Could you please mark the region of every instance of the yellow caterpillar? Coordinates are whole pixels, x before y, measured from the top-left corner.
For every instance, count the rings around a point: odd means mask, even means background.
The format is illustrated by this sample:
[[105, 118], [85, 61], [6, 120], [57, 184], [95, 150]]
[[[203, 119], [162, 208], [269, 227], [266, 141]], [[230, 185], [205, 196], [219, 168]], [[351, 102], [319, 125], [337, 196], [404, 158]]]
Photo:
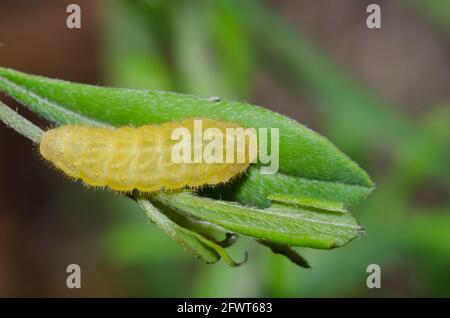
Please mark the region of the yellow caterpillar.
[[[136, 189], [143, 192], [154, 192], [164, 188], [169, 190], [180, 189], [184, 187], [198, 187], [206, 184], [212, 185], [227, 181], [246, 170], [250, 163], [256, 159], [256, 150], [251, 151], [252, 141], [254, 146], [256, 142], [251, 135], [237, 136], [234, 144], [229, 143], [228, 129], [244, 129], [234, 124], [209, 119], [195, 120], [191, 119], [180, 122], [171, 122], [158, 125], [149, 125], [136, 128], [129, 127], [115, 128], [103, 128], [75, 125], [68, 125], [49, 130], [44, 133], [40, 144], [40, 152], [44, 158], [52, 163], [66, 174], [77, 179], [82, 179], [86, 184], [94, 186], [107, 186], [114, 190], [127, 192]], [[191, 162], [185, 162], [201, 153], [202, 149], [210, 151], [214, 159], [220, 158], [217, 151], [227, 152], [235, 149], [244, 143], [245, 154], [243, 162], [225, 162], [218, 160], [211, 162], [199, 161], [197, 157]], [[181, 146], [186, 146], [186, 139], [182, 145], [179, 140], [174, 140], [174, 131], [179, 128], [184, 132], [189, 132], [192, 136], [192, 151]], [[227, 138], [227, 142], [210, 144], [207, 139], [220, 133]], [[206, 139], [197, 133], [199, 121], [201, 133], [206, 133], [211, 127], [216, 134], [205, 134]], [[174, 160], [174, 154], [180, 152], [185, 161]]]

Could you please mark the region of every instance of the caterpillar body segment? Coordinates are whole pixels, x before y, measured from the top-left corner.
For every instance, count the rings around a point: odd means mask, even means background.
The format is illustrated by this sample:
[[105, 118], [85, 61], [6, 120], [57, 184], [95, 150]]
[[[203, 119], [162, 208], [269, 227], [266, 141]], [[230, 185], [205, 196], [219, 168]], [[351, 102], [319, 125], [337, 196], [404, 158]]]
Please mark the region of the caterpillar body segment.
[[[245, 137], [235, 135], [234, 149], [243, 142], [245, 149], [244, 160], [231, 162], [222, 161], [206, 162], [204, 160], [187, 162], [174, 159], [174, 147], [180, 148], [180, 140], [174, 140], [173, 132], [180, 128], [182, 132], [188, 132], [192, 135], [191, 153], [184, 157], [185, 159], [202, 153], [208, 146], [208, 142], [196, 133], [198, 119], [179, 122], [171, 122], [158, 125], [149, 125], [136, 128], [129, 127], [115, 128], [103, 128], [75, 125], [67, 125], [45, 132], [41, 140], [40, 149], [41, 155], [66, 174], [77, 179], [81, 179], [90, 186], [107, 186], [116, 191], [128, 192], [136, 189], [143, 192], [154, 192], [162, 189], [173, 190], [188, 187], [198, 187], [204, 185], [212, 185], [228, 181], [235, 176], [246, 170], [250, 163], [256, 159], [256, 153], [250, 151], [250, 147], [246, 147], [247, 142]], [[201, 131], [204, 132], [211, 128], [225, 137], [228, 128], [241, 128], [234, 124], [208, 119], [201, 119]], [[225, 154], [230, 148], [226, 141], [216, 144], [213, 153], [221, 150]]]

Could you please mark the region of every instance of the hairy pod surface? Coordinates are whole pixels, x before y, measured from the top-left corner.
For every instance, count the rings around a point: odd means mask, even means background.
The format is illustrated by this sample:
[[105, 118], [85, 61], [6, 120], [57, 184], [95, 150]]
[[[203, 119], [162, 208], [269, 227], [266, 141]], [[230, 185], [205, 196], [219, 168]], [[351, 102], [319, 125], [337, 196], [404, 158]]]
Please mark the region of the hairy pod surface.
[[[158, 125], [150, 125], [139, 127], [103, 128], [75, 125], [68, 125], [45, 131], [40, 144], [40, 152], [43, 157], [52, 163], [66, 174], [77, 179], [81, 179], [86, 183], [93, 186], [107, 186], [114, 190], [126, 192], [136, 189], [143, 192], [153, 192], [163, 189], [173, 190], [188, 187], [198, 187], [204, 185], [212, 185], [228, 181], [235, 176], [246, 170], [250, 163], [256, 159], [254, 154], [245, 146], [245, 161], [231, 162], [177, 162], [173, 160], [173, 149], [181, 142], [173, 139], [173, 131], [180, 127], [192, 135], [191, 154], [198, 153], [207, 148], [210, 141], [206, 141], [194, 133], [197, 120], [191, 119], [180, 122], [171, 122]], [[241, 128], [234, 124], [208, 119], [202, 119], [202, 133], [211, 127], [225, 136], [228, 128]], [[235, 148], [242, 142], [247, 146], [247, 138], [240, 136], [235, 136]], [[221, 150], [225, 153], [230, 150], [225, 141], [214, 149]]]

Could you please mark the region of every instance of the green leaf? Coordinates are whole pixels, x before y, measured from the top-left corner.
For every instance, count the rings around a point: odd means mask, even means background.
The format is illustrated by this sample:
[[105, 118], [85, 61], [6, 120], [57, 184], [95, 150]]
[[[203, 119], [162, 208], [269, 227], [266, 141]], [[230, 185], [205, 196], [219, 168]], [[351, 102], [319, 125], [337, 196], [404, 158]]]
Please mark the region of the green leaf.
[[206, 98], [167, 92], [108, 88], [72, 83], [24, 74], [13, 70], [0, 68], [0, 89], [44, 117], [58, 124], [79, 123], [100, 126], [140, 125], [204, 116], [221, 120], [240, 123], [245, 126], [259, 128], [280, 128], [280, 172], [272, 175], [261, 174], [258, 168], [254, 167], [249, 170], [248, 177], [238, 183], [234, 183], [229, 194], [232, 200], [264, 207], [271, 203], [265, 197], [270, 193], [277, 193], [282, 189], [287, 194], [317, 197], [332, 201], [338, 201], [350, 206], [365, 198], [373, 189], [373, 183], [365, 172], [326, 139], [311, 130], [288, 118], [260, 107], [234, 101], [221, 100], [216, 101]]
[[56, 103], [28, 90], [13, 82], [6, 79], [0, 75], [0, 90], [14, 98], [25, 106], [46, 119], [59, 125], [68, 124], [82, 124], [96, 126], [109, 126], [104, 122], [96, 121], [75, 111], [69, 110], [63, 106]]
[[207, 239], [222, 247], [228, 247], [234, 244], [236, 240], [237, 235], [222, 228], [215, 224], [202, 220], [197, 219], [185, 214], [179, 212], [167, 206], [162, 205], [157, 202], [153, 202], [154, 206], [163, 211], [165, 215], [178, 224], [183, 227], [187, 229], [200, 234]]
[[269, 175], [262, 175], [256, 167], [250, 167], [246, 173], [246, 177], [236, 184], [228, 184], [222, 187], [226, 189], [217, 188], [221, 193], [221, 197], [251, 205], [266, 207], [270, 206], [271, 201], [267, 199], [268, 194], [279, 193], [296, 196], [299, 195], [321, 198], [325, 200], [337, 202], [342, 202], [347, 206], [352, 206], [364, 199], [370, 194], [374, 188], [337, 182], [331, 182], [314, 180], [287, 175], [280, 173]]
[[293, 206], [273, 205], [269, 208], [263, 209], [241, 205], [233, 203], [195, 196], [187, 192], [175, 194], [160, 193], [152, 196], [151, 201], [155, 200], [165, 205], [196, 217], [218, 225], [231, 231], [280, 244], [309, 247], [323, 249], [329, 249], [345, 245], [351, 240], [359, 236], [362, 229], [354, 217], [348, 214], [328, 212], [324, 213]]
[[333, 212], [347, 213], [348, 211], [344, 206], [343, 202], [335, 202], [307, 196], [296, 196], [285, 194], [276, 193], [274, 194], [269, 194], [267, 198], [270, 200], [277, 202], [282, 203], [297, 205], [304, 207]]
[[246, 261], [239, 263], [235, 262], [222, 247], [207, 239], [195, 232], [189, 230], [180, 226], [167, 217], [166, 215], [162, 213], [146, 199], [138, 199], [138, 203], [146, 212], [149, 218], [160, 228], [182, 246], [186, 250], [207, 263], [215, 263], [222, 257], [226, 263], [232, 266], [237, 266]]
[[208, 118], [238, 123], [246, 127], [261, 128], [279, 128], [280, 142], [280, 172], [315, 180], [330, 181], [363, 186], [371, 188], [373, 184], [366, 172], [339, 150], [325, 138], [293, 120], [269, 110], [242, 102], [205, 98], [168, 92], [109, 88], [78, 84], [31, 75], [0, 67], [0, 89], [48, 119], [61, 124], [70, 122], [95, 121], [117, 126], [132, 125], [138, 126], [153, 123], [158, 123], [195, 117], [204, 118], [206, 113]]
[[[273, 175], [261, 174], [257, 165], [250, 168], [246, 176], [231, 184], [213, 189], [217, 195], [225, 194], [227, 186], [232, 198], [242, 203], [258, 205], [262, 207], [271, 205], [267, 195], [276, 194], [286, 197], [306, 196], [316, 198], [308, 204], [326, 206], [331, 210], [331, 201], [351, 205], [366, 197], [373, 188], [373, 184], [365, 172], [323, 137], [290, 119], [262, 108], [244, 103], [191, 96], [167, 92], [106, 88], [72, 83], [24, 74], [16, 71], [0, 68], [0, 89], [37, 113], [57, 124], [77, 123], [100, 126], [142, 125], [195, 117], [203, 118], [205, 114], [211, 114], [210, 118], [239, 123], [248, 127], [280, 128], [280, 172]], [[343, 246], [360, 234], [361, 228], [352, 215], [290, 205], [273, 204], [265, 209], [194, 196], [187, 193], [171, 194], [160, 193], [148, 196], [158, 208], [142, 198], [138, 201], [154, 222], [186, 249], [207, 262], [215, 262], [221, 257], [231, 266], [240, 265], [232, 260], [222, 247], [228, 246], [235, 241], [235, 233], [251, 236], [278, 247], [274, 249], [301, 264], [287, 246], [291, 245], [327, 249]], [[6, 110], [1, 118], [20, 132], [24, 132], [23, 127], [34, 126], [22, 118], [14, 127], [14, 111]], [[223, 241], [217, 238], [222, 234], [227, 235]]]

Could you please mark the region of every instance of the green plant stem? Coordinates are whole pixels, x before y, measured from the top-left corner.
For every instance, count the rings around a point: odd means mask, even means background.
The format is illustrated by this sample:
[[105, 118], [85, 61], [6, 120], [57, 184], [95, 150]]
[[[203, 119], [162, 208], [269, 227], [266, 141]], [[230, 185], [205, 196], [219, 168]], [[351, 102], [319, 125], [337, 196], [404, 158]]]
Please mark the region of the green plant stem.
[[23, 117], [0, 101], [0, 120], [4, 122], [8, 126], [18, 132], [22, 135], [34, 142], [35, 144], [39, 144], [43, 133], [43, 130], [38, 127], [25, 118]]

